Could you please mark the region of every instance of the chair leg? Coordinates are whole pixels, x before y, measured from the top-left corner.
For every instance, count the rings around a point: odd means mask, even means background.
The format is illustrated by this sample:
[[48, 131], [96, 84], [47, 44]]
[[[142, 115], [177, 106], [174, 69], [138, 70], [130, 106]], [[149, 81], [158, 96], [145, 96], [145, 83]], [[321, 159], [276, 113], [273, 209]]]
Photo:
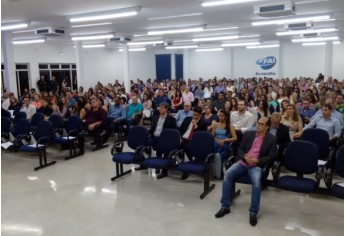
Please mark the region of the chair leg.
[[208, 193], [209, 193], [214, 189], [215, 185], [216, 184], [212, 184], [210, 187], [210, 174], [211, 168], [208, 168], [204, 174], [204, 192], [200, 195], [200, 199], [201, 199], [205, 198]]
[[114, 181], [119, 178], [128, 174], [132, 172], [132, 169], [128, 170], [124, 172], [123, 169], [123, 164], [119, 163], [116, 163], [116, 176], [112, 177], [111, 180], [112, 181]]
[[41, 164], [33, 169], [36, 171], [40, 169], [44, 168], [48, 166], [53, 165], [57, 162], [56, 161], [52, 161], [48, 163], [47, 160], [47, 156], [46, 149], [41, 149], [43, 150], [39, 150], [39, 163]]
[[74, 141], [73, 139], [71, 143], [70, 141], [70, 155], [67, 157], [65, 157], [65, 160], [67, 160], [80, 156], [80, 154], [77, 154], [77, 139], [74, 139]]
[[101, 133], [97, 133], [96, 136], [96, 147], [91, 150], [94, 151], [105, 148], [109, 146], [108, 144], [103, 144], [102, 140], [102, 136]]

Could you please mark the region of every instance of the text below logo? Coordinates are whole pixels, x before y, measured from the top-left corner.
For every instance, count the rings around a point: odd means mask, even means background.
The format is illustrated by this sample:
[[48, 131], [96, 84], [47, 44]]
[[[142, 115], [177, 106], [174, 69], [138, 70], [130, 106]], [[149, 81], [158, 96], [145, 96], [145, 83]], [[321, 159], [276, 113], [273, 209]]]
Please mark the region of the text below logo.
[[268, 56], [268, 57], [258, 59], [256, 62], [256, 64], [260, 66], [262, 69], [267, 70], [273, 68], [276, 63], [276, 58], [272, 56]]

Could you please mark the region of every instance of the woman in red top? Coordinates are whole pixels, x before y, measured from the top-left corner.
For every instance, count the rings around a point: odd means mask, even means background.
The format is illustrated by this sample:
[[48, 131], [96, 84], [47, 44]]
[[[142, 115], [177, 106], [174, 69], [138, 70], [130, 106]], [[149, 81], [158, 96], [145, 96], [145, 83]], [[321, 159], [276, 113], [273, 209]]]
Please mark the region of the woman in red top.
[[182, 95], [180, 90], [176, 90], [175, 96], [174, 97], [172, 101], [172, 109], [176, 111], [176, 113], [179, 109], [179, 108], [182, 104]]

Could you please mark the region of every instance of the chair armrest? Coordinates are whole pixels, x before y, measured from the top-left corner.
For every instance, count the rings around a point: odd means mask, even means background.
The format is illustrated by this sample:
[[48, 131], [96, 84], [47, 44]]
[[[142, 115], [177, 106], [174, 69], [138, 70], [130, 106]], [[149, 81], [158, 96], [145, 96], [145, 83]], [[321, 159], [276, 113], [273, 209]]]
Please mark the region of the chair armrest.
[[58, 129], [54, 129], [53, 132], [53, 136], [56, 137], [61, 137], [63, 133], [63, 129], [61, 128], [56, 128]]
[[30, 143], [31, 137], [31, 135], [17, 135], [19, 136], [15, 137], [15, 140], [18, 140], [14, 143], [20, 144], [24, 144], [22, 143], [24, 139], [29, 143]]
[[[171, 156], [171, 157], [173, 164], [174, 165], [178, 165], [184, 162], [184, 149], [179, 149], [181, 150], [176, 150], [172, 151], [174, 152]], [[170, 157], [170, 154], [169, 155]]]
[[277, 182], [280, 176], [280, 173], [281, 163], [277, 161], [276, 160], [273, 164], [271, 172], [273, 177], [273, 181], [276, 182]]
[[73, 129], [69, 131], [67, 135], [67, 139], [70, 140], [69, 136], [70, 138], [70, 136], [77, 137], [79, 133], [79, 130], [77, 129]]
[[324, 174], [325, 168], [324, 166], [318, 166], [318, 170], [317, 170], [315, 178], [316, 178], [316, 188], [318, 188], [320, 184], [320, 180], [321, 180]]
[[235, 156], [231, 156], [224, 162], [224, 166], [226, 170], [232, 165], [236, 162], [237, 157]]
[[211, 153], [207, 155], [205, 159], [205, 164], [213, 165], [215, 154], [216, 153]]
[[42, 148], [38, 146], [39, 144], [44, 145], [44, 148], [47, 148], [48, 146], [49, 141], [49, 137], [43, 137], [39, 138], [36, 142], [36, 148], [38, 149]]
[[113, 146], [111, 150], [111, 155], [115, 155], [117, 153], [121, 153], [123, 150], [124, 143], [122, 142], [116, 142]]

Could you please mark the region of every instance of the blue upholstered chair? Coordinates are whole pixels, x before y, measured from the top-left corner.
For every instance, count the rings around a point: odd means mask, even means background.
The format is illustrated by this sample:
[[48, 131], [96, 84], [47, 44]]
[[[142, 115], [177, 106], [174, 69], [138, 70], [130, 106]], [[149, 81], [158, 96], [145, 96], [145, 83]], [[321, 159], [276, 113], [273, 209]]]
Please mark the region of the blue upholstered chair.
[[[338, 151], [336, 156], [336, 160], [335, 171], [340, 177], [344, 178], [344, 146], [341, 146]], [[340, 183], [334, 183], [331, 188], [331, 194], [339, 198], [344, 198], [344, 189], [343, 182], [341, 186]]]
[[151, 157], [144, 160], [141, 165], [148, 168], [163, 169], [167, 169], [170, 167], [175, 165], [176, 163], [173, 158], [175, 153], [177, 152], [180, 146], [180, 134], [178, 130], [174, 129], [164, 129], [161, 133], [157, 142], [156, 147], [156, 152], [157, 156], [155, 157]]
[[81, 131], [82, 131], [83, 127], [82, 122], [78, 116], [70, 116], [67, 121], [65, 127], [66, 135], [63, 135], [63, 131], [62, 133], [61, 130], [57, 129], [54, 136], [53, 141], [62, 145], [68, 145], [69, 147], [69, 156], [64, 158], [66, 159], [65, 160], [80, 156], [82, 153], [83, 155], [84, 150], [81, 150], [81, 153], [77, 154], [76, 147], [77, 149], [78, 140], [78, 136]]
[[314, 143], [318, 148], [318, 160], [319, 158], [318, 165], [321, 167], [323, 167], [323, 171], [324, 181], [327, 188], [330, 189], [332, 185], [332, 167], [334, 162], [335, 154], [335, 149], [330, 147], [329, 136], [327, 132], [325, 130], [317, 128], [310, 128], [312, 129], [307, 129], [303, 131], [302, 135], [300, 138], [300, 140], [308, 141]]
[[11, 128], [11, 121], [9, 117], [2, 117], [1, 120], [1, 142], [5, 142], [9, 141]]
[[48, 145], [52, 132], [52, 124], [48, 121], [40, 121], [37, 126], [37, 127], [35, 134], [34, 133], [35, 143], [31, 144], [22, 145], [19, 149], [19, 151], [26, 152], [37, 152], [39, 156], [39, 166], [35, 167], [34, 170], [36, 171], [42, 168], [52, 165], [56, 163], [56, 161], [47, 162], [47, 156], [46, 149]]
[[63, 119], [60, 115], [56, 114], [53, 114], [49, 117], [48, 122], [49, 120], [52, 124], [53, 132], [56, 131], [62, 130], [63, 120]]
[[210, 177], [215, 154], [214, 145], [214, 139], [212, 134], [208, 132], [204, 131], [199, 131], [194, 133], [190, 142], [190, 152], [194, 158], [194, 160], [190, 162], [183, 162], [177, 166], [177, 170], [184, 173], [190, 173], [199, 175], [203, 176], [204, 180], [204, 192], [200, 196], [201, 200], [210, 192], [214, 189], [215, 185], [213, 183], [210, 187]]
[[24, 119], [22, 118], [26, 119], [27, 118], [27, 114], [24, 112], [19, 112], [14, 116], [13, 123], [16, 124], [19, 119]]
[[44, 114], [42, 113], [37, 113], [33, 114], [33, 115], [30, 122], [30, 128], [31, 132], [35, 132], [35, 131], [37, 128], [38, 123], [43, 120], [44, 120]]
[[123, 152], [123, 148], [124, 142], [119, 142], [115, 143], [112, 148], [111, 153], [113, 157], [112, 159], [116, 166], [116, 176], [112, 177], [110, 181], [113, 181], [132, 172], [132, 169], [125, 171], [123, 169], [123, 164], [141, 164], [144, 159], [144, 153], [151, 154], [151, 149], [147, 147], [148, 143], [148, 132], [146, 128], [141, 126], [132, 126], [129, 131], [127, 141], [128, 147], [135, 151], [127, 152]]
[[[285, 158], [285, 167], [290, 171], [296, 174], [296, 176], [287, 175], [279, 177], [276, 183], [277, 187], [288, 190], [293, 191], [305, 193], [312, 193], [318, 188], [322, 173], [322, 171], [318, 165], [318, 149], [316, 145], [308, 141], [304, 141], [298, 140], [290, 143], [287, 148]], [[315, 179], [307, 178], [303, 176], [308, 174], [314, 174], [316, 175]]]

